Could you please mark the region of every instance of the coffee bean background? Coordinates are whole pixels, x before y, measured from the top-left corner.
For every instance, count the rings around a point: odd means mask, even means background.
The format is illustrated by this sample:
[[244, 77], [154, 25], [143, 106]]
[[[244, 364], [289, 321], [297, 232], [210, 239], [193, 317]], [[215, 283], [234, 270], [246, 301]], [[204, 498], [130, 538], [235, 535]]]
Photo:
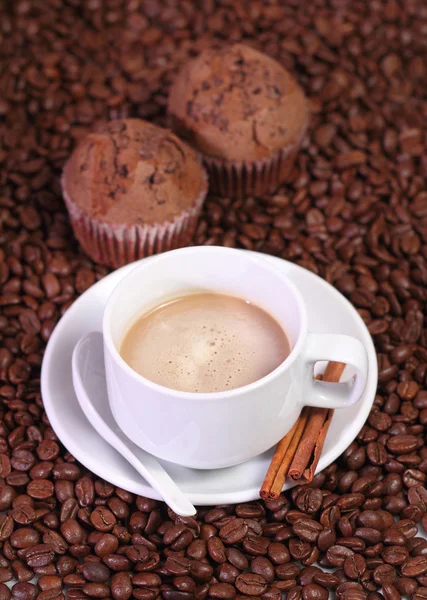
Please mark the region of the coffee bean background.
[[[91, 598], [151, 600], [246, 600], [251, 597], [266, 600], [325, 600], [333, 590], [339, 600], [394, 600], [407, 594], [415, 600], [427, 599], [427, 490], [427, 449], [425, 445], [427, 418], [427, 330], [424, 311], [427, 297], [427, 170], [426, 135], [427, 5], [421, 0], [312, 0], [270, 0], [17, 0], [0, 5], [0, 600], [57, 600]], [[293, 71], [311, 99], [311, 130], [288, 183], [271, 196], [234, 201], [209, 196], [196, 236], [196, 244], [219, 244], [275, 254], [311, 270], [335, 286], [355, 305], [374, 338], [379, 360], [379, 388], [368, 422], [341, 457], [305, 487], [298, 487], [273, 502], [199, 508], [197, 518], [179, 518], [159, 502], [136, 496], [97, 478], [76, 462], [57, 439], [44, 412], [39, 377], [44, 348], [59, 318], [76, 298], [109, 271], [86, 258], [74, 241], [59, 190], [59, 173], [76, 142], [100, 121], [122, 117], [143, 117], [165, 125], [165, 106], [169, 85], [180, 63], [205, 47], [242, 40], [259, 48]]]

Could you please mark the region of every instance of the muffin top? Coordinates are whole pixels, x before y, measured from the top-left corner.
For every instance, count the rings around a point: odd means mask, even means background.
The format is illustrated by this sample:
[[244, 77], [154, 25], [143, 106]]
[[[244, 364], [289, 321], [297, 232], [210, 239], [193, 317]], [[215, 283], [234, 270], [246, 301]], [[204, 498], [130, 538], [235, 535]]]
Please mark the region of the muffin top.
[[92, 217], [106, 223], [131, 225], [161, 223], [172, 220], [190, 207], [199, 196], [208, 189], [206, 174], [195, 152], [170, 131], [139, 119], [123, 119], [109, 122], [80, 142], [64, 167], [63, 180], [64, 190], [74, 203]]
[[220, 50], [207, 50], [185, 65], [172, 86], [169, 98], [168, 110], [174, 130], [185, 138], [196, 148], [208, 156], [230, 160], [257, 160], [268, 156], [291, 143], [303, 134], [308, 120], [308, 103], [302, 90], [290, 73], [270, 57], [242, 44], [237, 44]]

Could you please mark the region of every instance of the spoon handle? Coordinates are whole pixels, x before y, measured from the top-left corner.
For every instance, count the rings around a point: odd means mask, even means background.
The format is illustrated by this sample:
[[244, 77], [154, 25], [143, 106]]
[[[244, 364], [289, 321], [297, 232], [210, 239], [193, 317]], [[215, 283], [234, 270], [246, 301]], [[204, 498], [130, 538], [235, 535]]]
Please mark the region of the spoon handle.
[[154, 456], [135, 445], [133, 449], [126, 448], [127, 452], [127, 460], [147, 481], [153, 488], [157, 490], [164, 500], [174, 512], [181, 516], [194, 516], [196, 512], [195, 508], [185, 495], [179, 488], [164, 468]]
[[[156, 458], [129, 440], [125, 434], [118, 430], [109, 406], [105, 390], [97, 390], [99, 399], [99, 394], [106, 396], [101, 405], [104, 416], [99, 412], [87, 390], [83, 373], [92, 359], [102, 357], [102, 335], [97, 332], [92, 332], [83, 337], [74, 348], [72, 359], [72, 371], [74, 387], [78, 401], [86, 417], [99, 435], [131, 464], [161, 496], [174, 512], [181, 516], [192, 516], [196, 513], [196, 509], [166, 471]], [[100, 370], [104, 367], [102, 359], [97, 366]]]

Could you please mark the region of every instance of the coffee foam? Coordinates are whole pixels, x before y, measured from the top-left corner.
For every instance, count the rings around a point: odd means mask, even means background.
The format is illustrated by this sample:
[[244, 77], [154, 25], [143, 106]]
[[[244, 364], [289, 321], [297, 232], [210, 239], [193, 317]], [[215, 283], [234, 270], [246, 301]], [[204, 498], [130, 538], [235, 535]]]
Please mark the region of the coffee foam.
[[280, 325], [264, 310], [239, 298], [218, 294], [193, 294], [176, 299], [155, 309], [135, 322], [126, 335], [120, 349], [121, 356], [133, 369], [151, 381], [172, 389], [190, 392], [221, 392], [244, 386], [265, 376], [282, 363], [290, 351], [288, 340]]

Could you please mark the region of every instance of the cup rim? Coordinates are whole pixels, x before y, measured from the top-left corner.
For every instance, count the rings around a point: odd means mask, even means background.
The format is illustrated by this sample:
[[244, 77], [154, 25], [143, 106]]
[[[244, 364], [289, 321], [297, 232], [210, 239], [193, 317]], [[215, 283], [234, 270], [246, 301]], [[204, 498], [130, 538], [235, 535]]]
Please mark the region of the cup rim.
[[[117, 283], [110, 295], [105, 306], [102, 322], [103, 343], [116, 363], [124, 372], [138, 383], [150, 388], [155, 392], [189, 401], [219, 401], [225, 399], [229, 400], [258, 389], [276, 379], [293, 364], [300, 354], [308, 329], [308, 320], [302, 295], [296, 286], [278, 267], [259, 256], [255, 256], [242, 249], [229, 248], [220, 246], [193, 246], [174, 250], [153, 256], [137, 265]], [[295, 343], [290, 353], [282, 363], [272, 371], [263, 377], [244, 386], [221, 392], [189, 392], [166, 387], [150, 380], [137, 372], [131, 367], [126, 362], [121, 356], [113, 341], [110, 327], [113, 304], [123, 287], [137, 272], [142, 271], [150, 264], [167, 260], [171, 254], [193, 254], [197, 253], [210, 254], [219, 253], [231, 255], [237, 252], [247, 256], [248, 262], [262, 263], [262, 267], [280, 278], [292, 293], [295, 298], [300, 319], [300, 329]]]

